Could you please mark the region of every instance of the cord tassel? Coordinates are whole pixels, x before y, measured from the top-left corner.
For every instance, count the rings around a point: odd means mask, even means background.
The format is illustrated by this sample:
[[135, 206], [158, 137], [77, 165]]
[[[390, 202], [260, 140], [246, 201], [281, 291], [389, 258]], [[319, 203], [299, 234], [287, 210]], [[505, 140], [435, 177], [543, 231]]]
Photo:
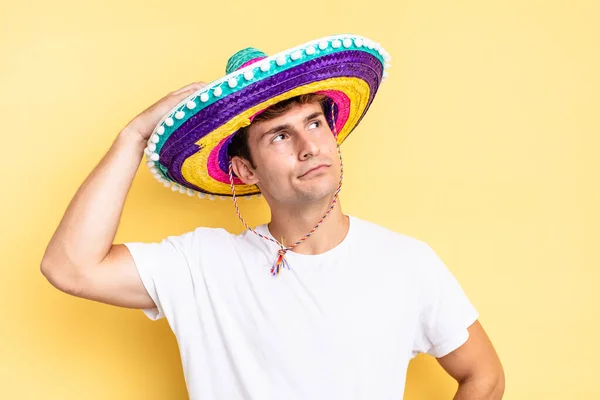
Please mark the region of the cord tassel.
[[[340, 178], [338, 187], [335, 193], [330, 207], [323, 217], [314, 227], [311, 231], [295, 243], [288, 247], [283, 244], [283, 238], [281, 243], [273, 238], [261, 234], [249, 226], [242, 217], [237, 203], [233, 173], [232, 158], [229, 159], [229, 177], [233, 202], [238, 218], [247, 229], [253, 232], [258, 236], [277, 244], [280, 248], [277, 257], [270, 270], [272, 276], [278, 276], [282, 269], [286, 268], [290, 271], [290, 267], [285, 257], [287, 251], [292, 249], [306, 240], [311, 236], [327, 217], [334, 207], [337, 202], [338, 195], [341, 190], [342, 184], [344, 167], [340, 147], [340, 143], [338, 143], [337, 148], [340, 164]], [[334, 137], [337, 139], [338, 135], [335, 122], [335, 103], [331, 108], [331, 118]]]
[[271, 269], [271, 273], [273, 276], [277, 276], [283, 268], [287, 268], [289, 270], [290, 268], [288, 263], [285, 257], [285, 255], [288, 249], [283, 248], [278, 251], [278, 255]]

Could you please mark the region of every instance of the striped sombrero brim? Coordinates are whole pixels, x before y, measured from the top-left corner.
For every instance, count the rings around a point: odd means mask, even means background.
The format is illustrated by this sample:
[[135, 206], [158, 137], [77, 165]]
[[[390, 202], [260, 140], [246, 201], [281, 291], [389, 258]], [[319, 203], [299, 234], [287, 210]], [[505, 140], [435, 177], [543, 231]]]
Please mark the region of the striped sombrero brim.
[[[336, 116], [336, 127], [338, 143], [342, 143], [362, 119], [372, 102], [381, 82], [385, 79], [390, 57], [380, 45], [369, 40], [355, 35], [339, 35], [316, 40], [245, 66], [211, 83], [189, 96], [165, 115], [157, 125], [145, 151], [148, 159], [147, 164], [157, 179], [172, 190], [202, 197], [231, 196], [228, 166], [227, 147], [234, 133], [242, 127], [249, 125], [253, 116], [272, 105], [295, 96], [310, 93], [323, 93], [332, 100]], [[241, 197], [259, 193], [255, 185], [246, 185], [235, 178], [236, 192]]]

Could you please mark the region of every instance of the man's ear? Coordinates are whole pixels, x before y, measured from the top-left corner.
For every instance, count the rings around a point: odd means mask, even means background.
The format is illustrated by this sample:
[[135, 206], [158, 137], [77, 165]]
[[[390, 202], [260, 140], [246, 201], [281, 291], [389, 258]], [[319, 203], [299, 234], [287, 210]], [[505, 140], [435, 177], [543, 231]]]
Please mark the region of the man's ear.
[[232, 157], [232, 165], [233, 171], [238, 178], [243, 182], [248, 185], [256, 185], [259, 181], [249, 161], [238, 156]]

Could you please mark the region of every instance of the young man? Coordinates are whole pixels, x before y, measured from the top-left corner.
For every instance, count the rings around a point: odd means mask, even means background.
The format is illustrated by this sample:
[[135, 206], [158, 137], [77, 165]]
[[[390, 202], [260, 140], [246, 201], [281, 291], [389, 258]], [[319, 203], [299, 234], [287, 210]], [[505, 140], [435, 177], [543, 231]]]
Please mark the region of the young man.
[[[408, 362], [418, 353], [430, 353], [459, 384], [455, 399], [501, 399], [505, 387], [502, 367], [475, 310], [443, 262], [426, 243], [343, 213], [338, 197], [343, 168], [339, 144], [367, 110], [344, 109], [344, 98], [356, 105], [346, 73], [342, 84], [310, 91], [314, 82], [295, 84], [294, 88], [279, 86], [279, 95], [268, 94], [267, 107], [257, 94], [240, 97], [196, 82], [166, 96], [136, 117], [120, 132], [112, 147], [76, 193], [49, 245], [42, 263], [42, 272], [55, 287], [69, 294], [122, 307], [140, 308], [152, 319], [167, 317], [179, 344], [189, 395], [194, 399], [402, 399]], [[113, 244], [123, 204], [145, 149], [159, 181], [177, 181], [177, 190], [224, 195], [223, 172], [228, 171], [234, 202], [236, 189], [246, 194], [259, 190], [271, 208], [271, 222], [235, 236], [221, 229], [202, 228], [155, 243]], [[218, 103], [237, 113], [212, 126], [204, 139], [233, 120], [226, 133], [209, 143], [193, 138], [196, 147], [180, 144], [208, 121], [220, 118], [223, 112], [180, 114], [196, 108], [196, 102], [205, 102], [204, 111]], [[265, 77], [251, 63], [238, 61], [231, 71], [243, 72], [249, 87], [260, 82], [276, 86], [269, 78], [286, 72], [285, 85], [292, 79], [290, 69], [269, 72]], [[205, 164], [186, 171], [186, 161], [177, 162], [176, 146], [188, 158], [204, 153]], [[321, 56], [343, 55], [343, 64], [332, 61], [328, 71], [339, 71], [340, 65], [349, 65], [348, 51], [355, 49], [343, 42], [345, 52], [332, 52]], [[254, 98], [253, 103], [237, 109], [233, 102]], [[215, 153], [230, 163], [210, 164]], [[335, 78], [326, 75], [315, 82], [335, 83]], [[312, 77], [327, 70], [313, 66]], [[217, 100], [207, 99], [208, 88]], [[178, 129], [186, 131], [184, 136], [177, 136]], [[233, 86], [229, 72], [227, 83]], [[308, 57], [316, 52], [305, 50]], [[211, 165], [221, 171], [210, 171]]]

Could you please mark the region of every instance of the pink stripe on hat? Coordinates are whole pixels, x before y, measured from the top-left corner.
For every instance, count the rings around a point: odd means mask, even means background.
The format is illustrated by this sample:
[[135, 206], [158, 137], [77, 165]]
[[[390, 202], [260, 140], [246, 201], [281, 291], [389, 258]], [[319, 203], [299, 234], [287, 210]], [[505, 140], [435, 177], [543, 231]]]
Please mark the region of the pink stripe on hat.
[[[230, 183], [229, 175], [222, 170], [219, 166], [219, 154], [223, 145], [230, 137], [226, 137], [220, 141], [212, 150], [207, 161], [207, 169], [209, 176], [218, 181], [224, 183]], [[238, 185], [244, 183], [238, 178], [234, 176], [234, 184]]]
[[238, 68], [241, 69], [247, 66], [255, 63], [261, 60], [267, 58], [265, 57], [258, 57], [260, 58], [255, 58], [248, 61], [243, 64]]
[[337, 107], [338, 113], [336, 120], [336, 131], [338, 134], [346, 123], [348, 119], [350, 111], [350, 100], [347, 95], [343, 92], [335, 90], [324, 90], [316, 92], [316, 93], [324, 95], [332, 99], [335, 103]]

